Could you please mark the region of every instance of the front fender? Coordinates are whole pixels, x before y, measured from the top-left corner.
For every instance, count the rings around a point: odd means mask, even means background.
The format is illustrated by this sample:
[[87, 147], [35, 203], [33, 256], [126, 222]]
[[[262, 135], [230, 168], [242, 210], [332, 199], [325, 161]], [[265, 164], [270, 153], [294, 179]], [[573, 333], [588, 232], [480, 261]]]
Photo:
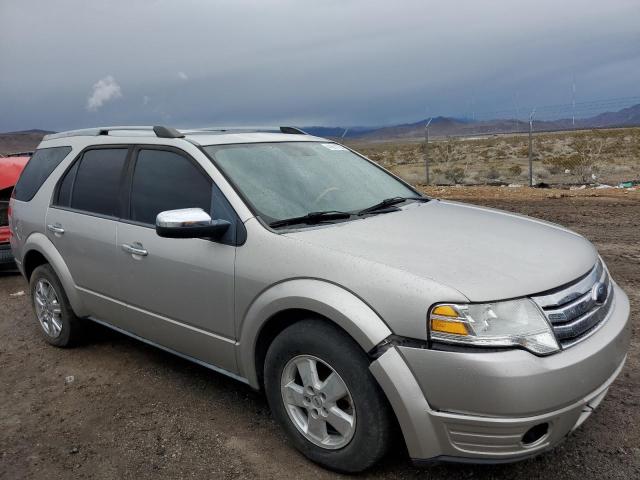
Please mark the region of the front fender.
[[24, 260], [30, 251], [34, 250], [43, 255], [49, 264], [50, 264], [60, 280], [75, 314], [80, 317], [88, 315], [81, 299], [70, 271], [67, 266], [62, 257], [52, 242], [43, 233], [32, 233], [26, 240], [22, 249], [23, 254], [22, 261], [22, 266], [24, 269]]
[[259, 388], [258, 376], [255, 367], [255, 359], [257, 340], [264, 325], [276, 314], [285, 310], [301, 309], [310, 311], [327, 318], [345, 330], [365, 351], [369, 351], [392, 333], [390, 329], [372, 308], [350, 291], [326, 281], [315, 279], [295, 279], [276, 284], [261, 293], [252, 303], [242, 321], [239, 328], [238, 361], [242, 374], [254, 388]]

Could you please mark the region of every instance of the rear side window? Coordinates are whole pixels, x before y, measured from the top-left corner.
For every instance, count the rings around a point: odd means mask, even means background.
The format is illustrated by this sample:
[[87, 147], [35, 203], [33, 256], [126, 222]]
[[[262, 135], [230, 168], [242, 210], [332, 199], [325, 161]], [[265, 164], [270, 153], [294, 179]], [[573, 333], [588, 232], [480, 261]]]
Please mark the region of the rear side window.
[[132, 181], [130, 218], [134, 221], [147, 224], [155, 224], [157, 214], [163, 211], [184, 208], [201, 208], [207, 212], [211, 211], [212, 181], [188, 159], [173, 152], [149, 149], [140, 151], [136, 163]]
[[56, 204], [62, 206], [70, 206], [71, 208], [97, 214], [115, 217], [119, 216], [119, 197], [121, 181], [128, 151], [125, 147], [120, 149], [99, 149], [86, 151], [80, 160], [67, 173], [60, 185]]
[[75, 162], [71, 168], [67, 172], [63, 180], [60, 185], [58, 192], [58, 196], [55, 204], [69, 207], [71, 202], [71, 195], [74, 182], [79, 163], [80, 162]]
[[15, 199], [21, 201], [30, 201], [53, 171], [70, 152], [72, 147], [65, 146], [60, 147], [55, 147], [38, 149], [30, 159], [22, 172], [18, 182], [15, 187]]

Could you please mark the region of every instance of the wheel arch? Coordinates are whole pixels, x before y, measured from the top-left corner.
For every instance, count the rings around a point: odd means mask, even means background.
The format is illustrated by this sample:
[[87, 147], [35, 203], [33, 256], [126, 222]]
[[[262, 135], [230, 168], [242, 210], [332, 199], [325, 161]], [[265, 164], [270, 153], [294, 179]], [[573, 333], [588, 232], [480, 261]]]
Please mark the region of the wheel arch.
[[311, 317], [316, 317], [335, 324], [358, 343], [364, 351], [368, 352], [392, 333], [389, 328], [375, 311], [361, 299], [351, 292], [333, 283], [315, 279], [296, 279], [277, 284], [269, 288], [259, 295], [246, 311], [239, 329], [238, 362], [242, 374], [253, 388], [261, 389], [263, 360], [270, 343], [283, 329], [299, 320]]
[[29, 281], [32, 273], [38, 266], [48, 262], [60, 280], [71, 305], [76, 315], [81, 316], [85, 315], [84, 308], [73, 279], [72, 275], [62, 257], [51, 241], [44, 235], [40, 233], [34, 233], [26, 240], [22, 251], [25, 252], [22, 259], [22, 266], [25, 277]]
[[30, 249], [25, 255], [22, 263], [23, 267], [24, 275], [29, 282], [31, 277], [33, 272], [38, 266], [50, 263], [47, 259], [40, 251], [35, 249]]

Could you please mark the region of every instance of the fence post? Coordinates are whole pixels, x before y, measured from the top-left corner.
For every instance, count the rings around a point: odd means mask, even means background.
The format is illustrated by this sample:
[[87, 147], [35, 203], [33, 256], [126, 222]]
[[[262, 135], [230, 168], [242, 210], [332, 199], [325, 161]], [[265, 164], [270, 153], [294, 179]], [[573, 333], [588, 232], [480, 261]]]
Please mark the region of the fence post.
[[533, 124], [533, 120], [535, 113], [535, 107], [530, 115], [529, 120], [529, 126], [528, 149], [529, 173], [529, 186], [532, 187], [533, 185], [533, 159], [532, 140]]
[[430, 117], [425, 126], [425, 144], [424, 148], [425, 164], [426, 181], [426, 185], [430, 185], [429, 162], [429, 150], [428, 152], [429, 144], [428, 146], [429, 138], [429, 126], [432, 120]]

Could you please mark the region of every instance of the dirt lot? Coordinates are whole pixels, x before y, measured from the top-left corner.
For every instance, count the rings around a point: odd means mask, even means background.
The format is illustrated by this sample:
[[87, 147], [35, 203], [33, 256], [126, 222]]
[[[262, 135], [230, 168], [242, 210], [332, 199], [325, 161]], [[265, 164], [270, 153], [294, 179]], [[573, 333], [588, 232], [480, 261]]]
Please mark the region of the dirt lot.
[[[271, 419], [263, 396], [232, 380], [104, 329], [96, 329], [87, 345], [69, 351], [47, 346], [41, 339], [26, 296], [9, 296], [27, 288], [23, 279], [13, 274], [0, 277], [0, 478], [285, 478], [330, 478], [334, 475], [315, 467], [290, 448], [278, 427]], [[640, 478], [640, 269], [640, 191], [560, 191], [499, 188], [430, 188], [432, 196], [454, 198], [535, 216], [566, 225], [595, 242], [615, 278], [630, 296], [633, 310], [633, 344], [625, 369], [591, 419], [554, 451], [519, 464], [496, 466], [443, 465], [420, 469], [412, 467], [400, 447], [383, 465], [367, 473], [368, 478], [420, 478], [443, 479], [480, 478], [616, 478], [623, 479]]]

